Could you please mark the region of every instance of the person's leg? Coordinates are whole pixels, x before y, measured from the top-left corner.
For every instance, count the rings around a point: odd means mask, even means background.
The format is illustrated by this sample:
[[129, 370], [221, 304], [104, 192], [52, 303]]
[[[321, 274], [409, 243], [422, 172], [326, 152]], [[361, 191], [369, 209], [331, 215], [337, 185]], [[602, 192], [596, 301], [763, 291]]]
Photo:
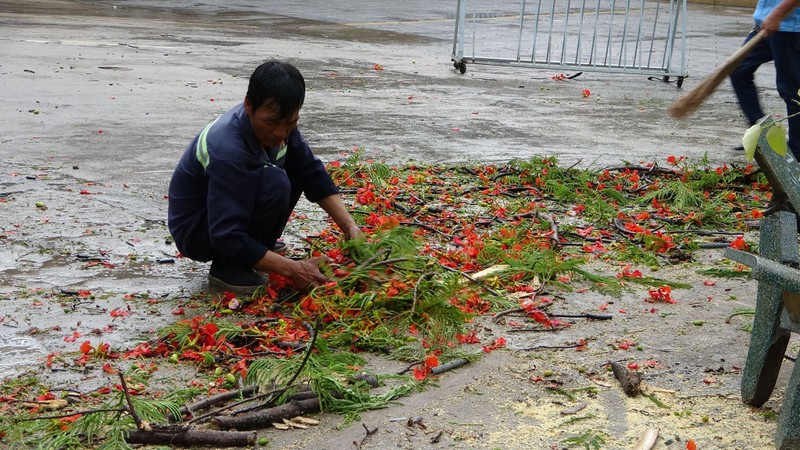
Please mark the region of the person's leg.
[[[757, 69], [763, 64], [772, 60], [773, 57], [768, 38], [766, 42], [759, 43], [743, 60], [730, 76], [731, 83], [741, 109], [747, 120], [751, 126], [764, 116], [759, 100], [757, 90], [754, 81], [754, 76]], [[744, 42], [747, 42], [754, 37], [757, 31], [753, 30], [747, 37]]]
[[[268, 167], [263, 169], [262, 179], [257, 187], [256, 201], [248, 230], [248, 234], [270, 249], [274, 249], [277, 240], [282, 233], [286, 223], [297, 199], [293, 195], [287, 175], [282, 169], [275, 167]], [[264, 274], [252, 267], [246, 267], [222, 257], [218, 256], [213, 259], [209, 274], [209, 281], [211, 285], [223, 290], [250, 295], [262, 288], [268, 281]]]
[[211, 244], [209, 237], [207, 213], [203, 212], [202, 214], [198, 213], [195, 217], [182, 224], [180, 228], [170, 229], [176, 246], [181, 255], [195, 261], [204, 262], [208, 262], [215, 258], [216, 254]]
[[788, 146], [794, 155], [796, 160], [800, 161], [800, 114], [800, 104], [796, 103], [800, 100], [799, 90], [800, 86], [800, 32], [778, 32], [769, 37], [774, 57], [776, 74], [776, 86], [779, 94], [786, 104], [788, 116], [795, 116], [788, 119], [789, 138]]
[[276, 243], [282, 234], [301, 193], [299, 190], [293, 189], [287, 175], [283, 169], [276, 167], [265, 168], [261, 184], [258, 189], [257, 197], [253, 218], [248, 233], [270, 249], [275, 249]]

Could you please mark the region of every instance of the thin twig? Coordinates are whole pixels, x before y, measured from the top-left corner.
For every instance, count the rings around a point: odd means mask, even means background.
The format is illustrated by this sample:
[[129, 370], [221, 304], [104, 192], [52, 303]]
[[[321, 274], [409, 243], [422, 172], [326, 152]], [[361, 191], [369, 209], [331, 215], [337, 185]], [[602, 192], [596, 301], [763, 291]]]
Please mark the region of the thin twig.
[[577, 348], [582, 346], [585, 344], [570, 344], [572, 345], [560, 346], [546, 346], [544, 345], [518, 349], [518, 351], [530, 351], [542, 349], [566, 349]]
[[467, 274], [456, 269], [451, 268], [439, 263], [440, 267], [452, 272], [457, 273], [466, 278], [472, 282], [482, 287], [489, 292], [494, 295], [500, 297], [505, 296], [479, 280], [472, 277]]
[[[493, 316], [491, 320], [496, 323], [499, 319], [506, 315], [511, 314], [520, 313], [525, 311], [524, 308], [512, 308], [498, 313]], [[543, 291], [545, 287], [545, 283], [540, 283], [536, 290], [530, 293], [525, 297], [534, 297], [530, 300], [532, 300]]]
[[299, 376], [310, 357], [311, 352], [314, 348], [318, 333], [316, 330], [320, 329], [321, 323], [321, 316], [317, 317], [316, 327], [312, 327], [309, 323], [304, 322], [304, 325], [311, 331], [312, 337], [302, 362], [298, 369], [293, 376], [286, 385], [285, 387], [290, 387], [293, 383]]
[[366, 435], [362, 438], [360, 442], [353, 441], [353, 444], [358, 448], [356, 449], [361, 449], [362, 446], [369, 437], [378, 431], [378, 427], [373, 428], [375, 429], [370, 430], [366, 425], [367, 424], [362, 423], [362, 425], [366, 431]]
[[413, 367], [424, 362], [424, 360], [419, 360], [413, 362], [404, 369], [400, 370], [402, 371], [397, 372], [397, 375], [402, 375], [408, 372], [413, 369]]
[[126, 401], [128, 404], [129, 411], [136, 425], [137, 429], [142, 429], [142, 423], [140, 418], [136, 412], [128, 391], [127, 384], [123, 373], [119, 372], [118, 374], [121, 381], [121, 385]]
[[387, 265], [392, 264], [399, 262], [404, 262], [409, 260], [409, 258], [404, 258], [400, 257], [402, 258], [386, 259], [388, 260], [377, 261], [368, 265], [369, 266], [362, 266], [362, 268], [366, 269], [370, 269], [379, 266]]
[[357, 271], [359, 269], [368, 267], [373, 261], [380, 257], [389, 253], [389, 249], [381, 249], [372, 256], [363, 262], [357, 267], [353, 270], [353, 272]]
[[521, 313], [525, 311], [524, 308], [512, 308], [497, 313], [493, 316], [491, 320], [494, 322], [496, 322], [501, 318], [505, 316], [510, 314]]
[[410, 311], [410, 317], [414, 318], [413, 317], [415, 312], [415, 308], [417, 303], [418, 295], [417, 296], [419, 285], [424, 279], [431, 277], [436, 274], [429, 272], [422, 275], [417, 281], [414, 286], [413, 294], [413, 298], [412, 305]]
[[554, 327], [544, 328], [538, 327], [536, 328], [530, 327], [526, 328], [511, 328], [505, 331], [509, 333], [534, 332], [557, 332], [568, 327]]
[[110, 409], [100, 409], [80, 411], [69, 413], [62, 414], [58, 415], [44, 416], [40, 416], [25, 418], [16, 419], [17, 422], [23, 422], [37, 420], [42, 420], [57, 419], [75, 416], [76, 415], [86, 415], [95, 413], [112, 412], [126, 412], [129, 410], [126, 408], [112, 408]]
[[587, 313], [585, 314], [548, 314], [549, 317], [564, 318], [583, 318], [595, 320], [612, 320], [614, 316], [608, 315], [602, 315]]
[[427, 224], [421, 223], [416, 220], [412, 221], [403, 221], [399, 223], [402, 225], [411, 226], [415, 226], [424, 229], [438, 234], [449, 239], [452, 239], [452, 236], [433, 227]]

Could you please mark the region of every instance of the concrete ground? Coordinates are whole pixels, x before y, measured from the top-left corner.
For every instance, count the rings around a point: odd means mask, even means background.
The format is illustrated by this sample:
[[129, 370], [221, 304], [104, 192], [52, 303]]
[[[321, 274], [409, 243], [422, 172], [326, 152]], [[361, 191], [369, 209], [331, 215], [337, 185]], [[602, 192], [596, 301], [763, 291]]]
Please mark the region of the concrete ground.
[[[745, 164], [743, 155], [730, 152], [746, 128], [727, 83], [685, 122], [667, 118], [665, 108], [734, 52], [751, 26], [750, 9], [689, 5], [687, 47], [688, 77], [681, 88], [642, 76], [586, 72], [571, 81], [554, 81], [556, 71], [473, 65], [462, 76], [450, 62], [456, 2], [422, 1], [383, 3], [309, 1], [207, 4], [178, 1], [131, 1], [5, 0], [0, 5], [0, 273], [0, 376], [39, 366], [41, 357], [54, 351], [75, 351], [63, 338], [75, 331], [85, 334], [109, 324], [108, 310], [129, 306], [131, 294], [164, 300], [164, 309], [114, 322], [105, 338], [121, 346], [148, 337], [151, 331], [175, 319], [168, 312], [173, 302], [204, 289], [205, 266], [185, 261], [167, 262], [176, 252], [167, 242], [165, 193], [172, 169], [185, 145], [208, 122], [243, 98], [248, 75], [258, 63], [271, 57], [290, 60], [304, 72], [309, 88], [300, 125], [318, 155], [328, 162], [354, 147], [365, 147], [365, 157], [399, 164], [412, 160], [434, 163], [497, 161], [555, 154], [563, 164], [600, 167], [625, 161], [664, 162], [669, 154], [719, 164]], [[616, 322], [668, 364], [649, 383], [674, 406], [667, 414], [646, 401], [632, 402], [600, 382], [601, 394], [587, 403], [619, 448], [629, 448], [647, 426], [664, 429], [658, 448], [682, 448], [687, 437], [698, 436], [704, 449], [766, 448], [776, 425], [738, 401], [738, 368], [742, 367], [749, 335], [724, 320], [734, 307], [753, 306], [754, 282], [735, 280], [712, 287], [699, 287], [686, 294], [686, 310], [679, 316], [655, 323], [631, 317]], [[586, 324], [575, 332], [598, 340], [597, 350], [577, 357], [531, 355], [527, 353], [494, 354], [472, 367], [441, 379], [440, 388], [404, 401], [404, 406], [363, 414], [364, 422], [382, 431], [364, 442], [365, 448], [418, 448], [431, 446], [432, 431], [445, 430], [444, 445], [456, 448], [558, 448], [558, 406], [528, 380], [546, 368], [576, 386], [588, 381], [575, 368], [609, 360], [609, 324]], [[334, 417], [315, 432], [272, 434], [273, 448], [350, 448], [364, 437], [360, 423], [340, 429]], [[766, 111], [782, 114], [785, 108], [774, 89], [774, 69], [765, 66], [757, 78]], [[429, 430], [412, 429], [391, 418], [424, 415]], [[66, 305], [51, 300], [83, 290], [98, 296]], [[721, 308], [698, 308], [708, 296], [729, 299]], [[701, 318], [718, 326], [691, 327], [686, 319]], [[581, 297], [577, 305], [600, 304], [604, 299]], [[59, 325], [59, 331], [30, 336], [31, 329], [47, 330]], [[710, 386], [703, 381], [711, 370], [719, 381]], [[520, 338], [511, 347], [523, 348], [532, 344]], [[102, 262], [116, 265], [116, 270], [103, 270]]]

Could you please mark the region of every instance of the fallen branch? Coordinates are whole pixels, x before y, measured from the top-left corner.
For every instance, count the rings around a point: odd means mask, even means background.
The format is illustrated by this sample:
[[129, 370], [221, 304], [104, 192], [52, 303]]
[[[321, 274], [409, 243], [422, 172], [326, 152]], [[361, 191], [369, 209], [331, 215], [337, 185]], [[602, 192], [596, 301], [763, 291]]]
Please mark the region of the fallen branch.
[[405, 368], [401, 370], [396, 373], [398, 375], [402, 375], [412, 370], [416, 365], [421, 364], [425, 361], [423, 360], [417, 360], [419, 361], [415, 361], [410, 364]]
[[375, 429], [370, 430], [366, 425], [367, 424], [362, 423], [362, 425], [366, 431], [366, 435], [362, 438], [360, 442], [353, 441], [353, 444], [359, 449], [361, 448], [367, 439], [378, 431], [378, 427], [373, 428]]
[[[208, 408], [217, 404], [226, 402], [238, 398], [246, 398], [251, 396], [257, 392], [258, 387], [254, 385], [246, 386], [240, 389], [221, 393], [196, 402], [192, 404], [183, 407], [179, 410], [182, 416], [188, 413], [194, 415], [194, 412]], [[180, 420], [180, 417], [171, 416], [171, 420]]]
[[610, 364], [615, 377], [620, 383], [627, 396], [635, 397], [641, 394], [641, 376], [638, 372], [630, 370], [618, 363], [612, 362]]
[[501, 318], [507, 315], [525, 312], [526, 311], [522, 308], [512, 308], [497, 313], [491, 318], [492, 322], [496, 322]]
[[458, 358], [442, 364], [431, 369], [431, 374], [438, 375], [465, 365], [471, 362], [465, 358]]
[[586, 344], [576, 343], [578, 344], [574, 344], [563, 346], [546, 346], [544, 345], [518, 349], [518, 351], [530, 351], [542, 349], [568, 349], [581, 347]]
[[185, 430], [174, 432], [153, 431], [131, 430], [126, 437], [126, 441], [130, 444], [163, 445], [174, 446], [199, 446], [222, 447], [250, 447], [256, 444], [256, 432], [239, 432], [207, 430]]
[[561, 318], [583, 318], [593, 320], [612, 320], [614, 316], [608, 315], [602, 315], [587, 313], [585, 314], [546, 314], [550, 317]]
[[550, 327], [531, 327], [521, 328], [517, 327], [506, 330], [506, 332], [510, 333], [533, 332], [554, 332], [562, 330], [567, 327]]
[[415, 226], [438, 234], [446, 238], [451, 239], [453, 237], [429, 225], [415, 221], [401, 221], [400, 224], [407, 226]]
[[140, 418], [136, 412], [128, 391], [127, 384], [123, 373], [119, 372], [118, 374], [121, 381], [121, 385], [124, 396], [128, 405], [128, 411], [134, 421], [136, 425], [137, 429], [142, 429], [142, 422]]
[[24, 422], [36, 420], [43, 420], [58, 419], [75, 416], [79, 416], [97, 413], [114, 412], [122, 413], [124, 412], [128, 412], [128, 408], [110, 408], [106, 409], [98, 409], [78, 411], [63, 414], [55, 415], [42, 416], [28, 417], [23, 418], [15, 419], [16, 422]]
[[235, 416], [218, 416], [213, 418], [212, 422], [222, 429], [249, 430], [264, 428], [274, 422], [280, 422], [284, 419], [289, 419], [297, 416], [319, 412], [321, 409], [319, 397], [303, 400], [293, 400], [282, 405], [263, 410]]

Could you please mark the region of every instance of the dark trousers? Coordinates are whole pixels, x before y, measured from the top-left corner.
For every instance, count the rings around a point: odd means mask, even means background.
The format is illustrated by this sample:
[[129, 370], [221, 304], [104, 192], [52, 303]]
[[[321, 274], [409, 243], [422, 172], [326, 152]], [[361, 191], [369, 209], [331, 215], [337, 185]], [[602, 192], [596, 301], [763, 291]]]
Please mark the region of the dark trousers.
[[[300, 188], [292, 184], [284, 170], [278, 167], [265, 168], [259, 186], [254, 186], [257, 192], [255, 205], [247, 232], [250, 236], [270, 249], [274, 248], [276, 242], [282, 234], [291, 214], [295, 207], [302, 192]], [[197, 261], [209, 261], [217, 259], [226, 259], [213, 248], [210, 241], [207, 215], [203, 214], [193, 228], [193, 232], [188, 237], [188, 242], [183, 245], [177, 242], [179, 249], [183, 255]]]
[[[777, 91], [786, 104], [787, 108], [787, 115], [800, 113], [800, 104], [795, 102], [800, 100], [800, 95], [797, 91], [800, 87], [800, 32], [776, 32], [756, 46], [735, 70], [730, 77], [732, 85], [742, 111], [749, 123], [753, 125], [760, 119], [766, 115], [761, 108], [754, 80], [755, 71], [763, 64], [774, 60]], [[789, 138], [788, 146], [798, 161], [800, 161], [800, 115], [788, 119]], [[750, 41], [759, 30], [753, 30], [747, 37], [744, 42]]]

